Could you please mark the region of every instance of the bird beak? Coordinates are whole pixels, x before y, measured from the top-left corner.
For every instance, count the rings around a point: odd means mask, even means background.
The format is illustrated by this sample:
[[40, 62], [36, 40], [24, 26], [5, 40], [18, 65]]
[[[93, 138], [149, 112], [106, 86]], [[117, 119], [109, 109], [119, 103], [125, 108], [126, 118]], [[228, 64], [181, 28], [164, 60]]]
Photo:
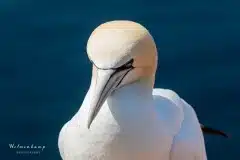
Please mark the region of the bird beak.
[[94, 77], [93, 83], [90, 85], [95, 85], [90, 87], [94, 88], [90, 98], [91, 99], [90, 106], [90, 110], [87, 125], [88, 129], [89, 129], [94, 119], [97, 115], [101, 108], [103, 104], [107, 98], [119, 85], [123, 79], [132, 68], [126, 68], [122, 69], [97, 69], [96, 77]]

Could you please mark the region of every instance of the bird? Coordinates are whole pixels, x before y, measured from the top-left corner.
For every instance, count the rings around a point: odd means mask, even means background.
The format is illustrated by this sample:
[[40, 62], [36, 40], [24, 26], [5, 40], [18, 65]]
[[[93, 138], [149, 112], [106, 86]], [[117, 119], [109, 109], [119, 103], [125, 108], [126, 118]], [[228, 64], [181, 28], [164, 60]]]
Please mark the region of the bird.
[[113, 20], [101, 24], [95, 28], [88, 39], [86, 48], [88, 57], [92, 65], [92, 75], [89, 88], [79, 109], [71, 119], [61, 127], [58, 139], [58, 147], [62, 160], [207, 160], [205, 145], [203, 134], [204, 130], [208, 133], [219, 134], [220, 132], [214, 132], [200, 123], [196, 113], [192, 106], [182, 98], [173, 90], [161, 88], [154, 88], [155, 76], [158, 66], [158, 50], [153, 37], [149, 31], [141, 24], [130, 20]]

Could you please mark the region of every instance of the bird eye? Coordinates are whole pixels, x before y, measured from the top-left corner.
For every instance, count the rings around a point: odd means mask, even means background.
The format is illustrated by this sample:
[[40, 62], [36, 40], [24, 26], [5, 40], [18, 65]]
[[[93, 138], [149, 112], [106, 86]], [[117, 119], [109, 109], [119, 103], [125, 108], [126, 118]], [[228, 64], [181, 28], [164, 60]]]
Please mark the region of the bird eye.
[[90, 62], [97, 68], [103, 70], [113, 69], [116, 70], [122, 70], [130, 68], [134, 68], [132, 65], [134, 61], [133, 59], [132, 59], [123, 65], [117, 68], [102, 68], [98, 67], [90, 58]]
[[133, 68], [132, 63], [133, 65], [133, 59], [132, 59], [125, 64], [117, 68], [117, 70], [125, 70], [123, 69]]

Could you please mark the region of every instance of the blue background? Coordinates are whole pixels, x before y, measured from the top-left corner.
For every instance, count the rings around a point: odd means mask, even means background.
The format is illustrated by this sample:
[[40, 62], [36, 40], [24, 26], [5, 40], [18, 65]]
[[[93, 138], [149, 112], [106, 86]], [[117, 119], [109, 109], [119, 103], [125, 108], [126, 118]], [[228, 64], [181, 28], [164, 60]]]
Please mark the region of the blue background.
[[[0, 116], [1, 136], [0, 145], [1, 159], [16, 160], [36, 159], [47, 160], [56, 160], [60, 159], [57, 146], [58, 135], [61, 128], [77, 111], [89, 86], [91, 65], [87, 58], [85, 47], [89, 36], [93, 29], [102, 23], [110, 20], [123, 19], [137, 21], [149, 29], [156, 41], [159, 52], [159, 69], [157, 73], [156, 87], [170, 88], [174, 90], [194, 107], [202, 123], [224, 130], [231, 134], [231, 139], [226, 140], [220, 137], [210, 136], [205, 136], [207, 151], [210, 160], [239, 160], [240, 131], [239, 127], [240, 113], [240, 100], [239, 95], [240, 85], [239, 81], [240, 77], [240, 12], [239, 8], [240, 4], [237, 0], [208, 0], [159, 1], [144, 0], [98, 1], [90, 1], [70, 0], [66, 1], [46, 0], [0, 0], [0, 103], [1, 109]], [[8, 143], [33, 144], [46, 145], [46, 149], [39, 155], [17, 155], [8, 147]]]

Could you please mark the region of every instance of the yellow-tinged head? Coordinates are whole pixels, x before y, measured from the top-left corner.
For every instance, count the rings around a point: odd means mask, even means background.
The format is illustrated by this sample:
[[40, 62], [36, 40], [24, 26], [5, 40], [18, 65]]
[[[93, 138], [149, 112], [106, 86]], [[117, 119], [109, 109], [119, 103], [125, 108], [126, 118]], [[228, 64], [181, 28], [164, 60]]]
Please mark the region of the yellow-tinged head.
[[153, 87], [155, 78], [155, 74], [157, 66], [157, 49], [154, 41], [151, 35], [146, 28], [136, 22], [119, 20], [120, 21], [112, 21], [102, 24], [95, 29], [92, 33], [88, 41], [87, 46], [87, 52], [89, 59], [93, 62], [93, 67], [92, 84], [95, 90], [94, 95], [90, 95], [92, 99], [88, 124], [88, 129], [97, 114], [107, 97], [115, 90], [126, 85], [134, 82], [140, 80], [144, 81]]

